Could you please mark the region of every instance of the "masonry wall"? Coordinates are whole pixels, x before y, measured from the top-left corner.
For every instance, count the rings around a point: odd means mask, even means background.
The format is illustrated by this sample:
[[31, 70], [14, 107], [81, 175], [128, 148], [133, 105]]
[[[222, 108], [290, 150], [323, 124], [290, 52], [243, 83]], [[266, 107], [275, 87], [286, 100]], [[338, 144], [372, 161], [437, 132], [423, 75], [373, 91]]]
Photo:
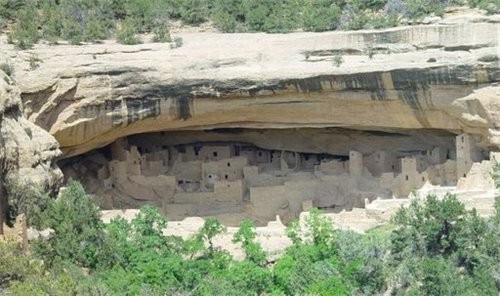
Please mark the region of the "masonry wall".
[[213, 200], [214, 196], [214, 192], [190, 192], [192, 193], [184, 192], [177, 192], [174, 197], [173, 202], [176, 204], [190, 204], [201, 205], [205, 204], [206, 205], [210, 204]]
[[363, 158], [362, 154], [356, 151], [350, 151], [349, 156], [349, 171], [350, 175], [354, 177], [362, 175], [364, 166], [363, 165]]
[[474, 162], [480, 161], [480, 156], [475, 148], [475, 144], [473, 139], [470, 135], [466, 134], [461, 134], [456, 137], [456, 158], [457, 164], [457, 179], [463, 178], [467, 176], [467, 174], [472, 166]]
[[138, 200], [159, 201], [164, 199], [168, 200], [172, 198], [174, 194], [176, 186], [175, 177], [162, 175], [160, 176], [151, 177], [141, 176], [130, 176], [124, 181], [115, 183], [115, 188]]
[[348, 162], [344, 161], [335, 160], [332, 160], [328, 161], [323, 161], [318, 165], [315, 166], [315, 172], [317, 173], [319, 172], [323, 174], [332, 175], [339, 175], [348, 172], [348, 168], [349, 166]]
[[230, 158], [232, 155], [232, 148], [229, 146], [212, 146], [208, 145], [210, 146], [204, 146], [200, 149], [199, 154], [200, 160], [215, 161], [223, 159]]
[[254, 147], [242, 147], [239, 153], [239, 156], [246, 156], [248, 160], [249, 164], [255, 165], [257, 164], [270, 163], [270, 151], [265, 150], [256, 148]]
[[396, 158], [384, 151], [378, 151], [374, 153], [363, 159], [363, 163], [364, 165], [372, 175], [378, 177], [387, 172], [394, 172], [396, 169], [396, 162], [397, 162]]
[[[406, 197], [412, 190], [420, 188], [427, 181], [435, 185], [456, 185], [458, 169], [471, 170], [467, 166], [478, 156], [468, 135], [460, 135], [457, 139], [457, 153], [459, 160], [446, 160], [452, 153], [437, 146], [425, 153], [415, 152], [414, 156], [398, 159], [391, 153], [380, 151], [365, 156], [356, 151], [350, 151], [348, 161], [337, 160], [335, 156], [316, 154], [297, 154], [287, 151], [270, 151], [236, 144], [206, 145], [199, 144], [167, 147], [154, 146], [150, 143], [129, 146], [125, 139], [112, 145], [111, 152], [117, 159], [110, 161], [107, 167], [102, 167], [98, 170], [88, 166], [90, 171], [96, 171], [97, 181], [105, 189], [115, 189], [126, 198], [162, 204], [172, 212], [173, 207], [191, 214], [239, 211], [241, 207], [254, 210], [253, 214], [260, 219], [271, 220], [277, 215], [295, 215], [302, 211], [303, 202], [326, 208], [349, 209], [355, 206], [363, 206], [365, 198], [371, 199], [375, 197], [388, 198], [393, 194], [397, 197]], [[467, 178], [479, 183], [480, 174], [475, 173], [475, 178]], [[251, 206], [244, 202], [249, 198]], [[102, 156], [105, 165], [108, 159]], [[103, 161], [96, 158], [98, 164]]]
[[205, 182], [211, 176], [216, 176], [216, 180], [225, 180], [230, 181], [241, 180], [243, 177], [243, 168], [248, 165], [248, 161], [245, 155], [239, 157], [235, 157], [224, 159], [218, 161], [214, 161], [202, 163], [202, 175]]
[[185, 204], [208, 205], [217, 202], [238, 203], [242, 203], [243, 197], [242, 185], [242, 181], [240, 179], [239, 181], [229, 182], [230, 181], [215, 182], [214, 187], [214, 191], [210, 192], [177, 192], [173, 199], [174, 203], [181, 204]]
[[399, 198], [403, 197], [407, 197], [412, 191], [419, 188], [423, 186], [428, 179], [427, 172], [420, 173], [418, 170], [417, 161], [416, 157], [406, 157], [401, 159], [401, 164], [402, 172], [395, 178], [393, 186], [393, 193]]
[[237, 180], [235, 181], [217, 181], [214, 185], [215, 197], [214, 199], [219, 202], [231, 202], [242, 203], [243, 199], [243, 189], [242, 180]]
[[250, 201], [253, 206], [257, 210], [255, 214], [266, 219], [272, 219], [275, 217], [276, 211], [287, 203], [287, 197], [285, 189], [285, 186], [281, 185], [281, 186], [250, 187]]
[[126, 161], [127, 157], [126, 155], [127, 141], [125, 138], [122, 138], [117, 140], [110, 145], [110, 148], [113, 161], [114, 160], [122, 161]]
[[457, 164], [455, 160], [447, 160], [446, 162], [428, 167], [426, 171], [428, 175], [429, 182], [434, 185], [453, 186], [457, 184]]
[[285, 190], [288, 202], [288, 207], [290, 212], [298, 215], [302, 210], [302, 203], [307, 200], [311, 200], [316, 203], [318, 196], [318, 192], [320, 181], [316, 179], [312, 180], [290, 181], [284, 182]]
[[192, 161], [184, 162], [176, 161], [173, 166], [168, 175], [175, 175], [178, 180], [202, 180], [202, 161]]

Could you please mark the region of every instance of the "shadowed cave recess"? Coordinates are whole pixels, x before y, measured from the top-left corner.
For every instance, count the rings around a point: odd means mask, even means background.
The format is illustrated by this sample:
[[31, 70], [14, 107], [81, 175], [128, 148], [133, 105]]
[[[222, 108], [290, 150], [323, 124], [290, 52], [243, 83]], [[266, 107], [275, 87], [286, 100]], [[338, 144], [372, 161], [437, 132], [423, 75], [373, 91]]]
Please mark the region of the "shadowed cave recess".
[[296, 217], [311, 205], [332, 212], [362, 208], [368, 203], [376, 199], [405, 198], [413, 191], [425, 185], [456, 186], [458, 181], [466, 177], [473, 164], [489, 158], [489, 151], [477, 147], [472, 136], [465, 134], [456, 135], [447, 131], [430, 129], [408, 130], [358, 130], [337, 128], [263, 129], [251, 129], [229, 128], [200, 131], [185, 131], [145, 133], [121, 138], [109, 145], [59, 162], [66, 178], [81, 180], [87, 190], [99, 199], [103, 209], [124, 209], [137, 208], [145, 204], [153, 204], [160, 207], [169, 220], [181, 220], [188, 216], [215, 217], [227, 225], [237, 225], [243, 218], [250, 218], [262, 226], [278, 217], [285, 223]]

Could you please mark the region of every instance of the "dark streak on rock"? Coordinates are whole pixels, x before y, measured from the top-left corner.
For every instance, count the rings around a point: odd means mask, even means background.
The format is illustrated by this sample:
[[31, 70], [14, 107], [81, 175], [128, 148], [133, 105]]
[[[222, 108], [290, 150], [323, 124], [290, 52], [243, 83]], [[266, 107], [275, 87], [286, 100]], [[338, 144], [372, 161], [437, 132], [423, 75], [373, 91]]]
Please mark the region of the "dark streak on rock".
[[458, 51], [467, 51], [469, 52], [471, 50], [483, 48], [492, 46], [496, 46], [495, 45], [485, 44], [476, 44], [474, 45], [466, 45], [450, 46], [446, 46], [444, 47], [444, 51], [451, 51], [449, 52]]
[[123, 124], [123, 117], [121, 111], [122, 101], [120, 100], [106, 100], [105, 103], [105, 110], [107, 111], [111, 111], [111, 118], [113, 127]]
[[291, 101], [273, 102], [269, 102], [261, 104], [263, 105], [279, 105], [286, 104], [284, 105], [291, 104], [313, 104], [316, 102], [314, 101], [305, 101], [299, 100], [301, 101]]
[[[438, 66], [426, 68], [404, 69], [363, 73], [338, 75], [322, 75], [306, 78], [260, 81], [239, 79], [222, 81], [208, 80], [192, 80], [180, 81], [170, 84], [134, 84], [129, 86], [127, 92], [123, 94], [120, 89], [115, 90], [114, 96], [115, 100], [110, 99], [105, 102], [104, 112], [110, 113], [113, 125], [129, 124], [142, 119], [156, 116], [160, 114], [160, 100], [173, 100], [173, 110], [163, 112], [175, 112], [179, 119], [185, 120], [193, 116], [192, 107], [194, 98], [209, 98], [223, 99], [229, 97], [259, 96], [261, 90], [266, 90], [265, 95], [270, 96], [269, 92], [275, 93], [280, 91], [309, 93], [318, 92], [353, 91], [369, 92], [372, 100], [387, 100], [387, 85], [384, 85], [384, 74], [392, 80], [392, 84], [400, 99], [414, 110], [416, 116], [421, 122], [422, 126], [430, 126], [423, 115], [425, 107], [432, 107], [432, 100], [431, 85], [475, 85], [500, 81], [500, 70], [493, 66], [482, 66], [461, 65], [452, 67], [444, 66]], [[314, 100], [293, 100], [285, 102], [272, 102], [264, 104], [303, 104], [314, 103]], [[127, 119], [123, 118], [123, 107], [127, 108]], [[93, 109], [91, 113], [97, 111]]]
[[205, 133], [210, 133], [227, 134], [242, 134], [247, 129], [241, 128], [214, 128], [216, 129], [208, 130], [204, 130]]
[[191, 110], [192, 99], [187, 97], [180, 97], [176, 99], [177, 112], [178, 118], [183, 119], [181, 120], [186, 120], [192, 117]]
[[321, 50], [305, 51], [301, 53], [305, 55], [306, 56], [321, 57], [325, 57], [337, 55], [362, 55], [363, 51], [358, 49], [352, 48], [342, 48], [340, 49], [335, 49]]
[[306, 93], [313, 92], [321, 92], [323, 89], [321, 83], [321, 78], [318, 79], [317, 77], [311, 77], [313, 78], [297, 79], [292, 81], [294, 82], [292, 82], [298, 90]]
[[374, 131], [376, 130], [371, 131], [367, 130], [362, 132], [369, 135], [377, 136], [390, 137], [411, 137], [411, 135], [402, 133], [400, 132], [396, 132], [378, 131]]
[[127, 123], [130, 124], [137, 121], [147, 118], [154, 117], [160, 114], [160, 98], [150, 98], [146, 97], [144, 98], [125, 98], [124, 100], [126, 105], [127, 111]]

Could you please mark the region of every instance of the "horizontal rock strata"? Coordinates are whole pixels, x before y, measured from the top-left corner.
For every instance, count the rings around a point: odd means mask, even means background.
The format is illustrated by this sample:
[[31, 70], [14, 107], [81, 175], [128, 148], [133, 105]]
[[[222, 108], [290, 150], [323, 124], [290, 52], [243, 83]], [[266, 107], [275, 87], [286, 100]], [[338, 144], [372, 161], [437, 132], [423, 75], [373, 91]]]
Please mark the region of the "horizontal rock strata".
[[[26, 115], [31, 121], [49, 131], [59, 142], [65, 157], [77, 155], [108, 144], [124, 136], [148, 132], [225, 129], [230, 128], [260, 129], [333, 128], [367, 131], [411, 132], [431, 130], [454, 134], [465, 132], [473, 135], [480, 146], [490, 149], [500, 146], [499, 115], [499, 88], [495, 85], [500, 79], [498, 48], [499, 17], [466, 15], [445, 18], [434, 25], [402, 27], [376, 31], [300, 33], [282, 35], [260, 34], [223, 34], [201, 33], [180, 34], [184, 41], [181, 48], [171, 49], [168, 44], [119, 45], [112, 42], [81, 46], [60, 45], [56, 46], [39, 45], [33, 51], [15, 52], [10, 45], [0, 44], [0, 49], [12, 57], [16, 68], [14, 77], [20, 87]], [[313, 147], [291, 147], [297, 143], [284, 143], [287, 148], [324, 152], [321, 142]], [[41, 61], [36, 69], [29, 69], [30, 55], [36, 55]], [[299, 138], [299, 142], [307, 143], [307, 138]]]

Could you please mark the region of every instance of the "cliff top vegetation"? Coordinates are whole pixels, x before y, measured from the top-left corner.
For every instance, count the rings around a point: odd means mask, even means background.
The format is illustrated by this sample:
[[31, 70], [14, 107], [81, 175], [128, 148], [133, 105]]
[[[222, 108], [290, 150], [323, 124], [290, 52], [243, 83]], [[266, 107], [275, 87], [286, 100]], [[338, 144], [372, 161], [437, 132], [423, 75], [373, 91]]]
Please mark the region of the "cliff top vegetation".
[[63, 41], [68, 41], [73, 44], [80, 44], [86, 42], [96, 42], [113, 37], [123, 44], [133, 44], [142, 42], [138, 35], [142, 33], [152, 33], [154, 42], [173, 42], [169, 32], [169, 21], [180, 21], [184, 24], [196, 26], [208, 22], [223, 32], [255, 32], [284, 33], [300, 30], [316, 32], [334, 30], [352, 30], [390, 27], [420, 19], [433, 15], [440, 16], [448, 6], [463, 5], [482, 9], [490, 13], [500, 13], [500, 2], [495, 0], [315, 0], [157, 0], [0, 0], [0, 28], [8, 32], [9, 42], [16, 44], [20, 49], [25, 49], [42, 40], [54, 44]]

